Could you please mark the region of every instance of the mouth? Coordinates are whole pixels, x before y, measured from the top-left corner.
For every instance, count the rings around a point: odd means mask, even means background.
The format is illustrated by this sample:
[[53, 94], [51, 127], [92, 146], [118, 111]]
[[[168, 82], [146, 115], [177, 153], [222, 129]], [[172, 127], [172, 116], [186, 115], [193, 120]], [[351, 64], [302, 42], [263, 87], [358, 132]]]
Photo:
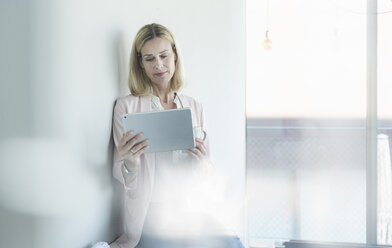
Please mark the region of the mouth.
[[158, 73], [155, 73], [154, 76], [160, 77], [164, 76], [167, 72], [162, 72]]

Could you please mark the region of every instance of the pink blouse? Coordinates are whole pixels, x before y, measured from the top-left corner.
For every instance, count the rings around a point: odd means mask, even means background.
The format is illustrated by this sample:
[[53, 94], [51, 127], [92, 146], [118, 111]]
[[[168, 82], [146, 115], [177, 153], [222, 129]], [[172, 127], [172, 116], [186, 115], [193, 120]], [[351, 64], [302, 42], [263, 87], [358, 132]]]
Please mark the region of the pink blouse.
[[[114, 162], [112, 171], [114, 177], [124, 186], [124, 201], [123, 212], [124, 232], [114, 243], [122, 248], [126, 248], [135, 247], [139, 242], [142, 232], [144, 222], [151, 199], [154, 187], [155, 167], [155, 153], [149, 153], [141, 155], [140, 160], [131, 168], [127, 165], [129, 172], [124, 172], [122, 159], [117, 151], [117, 147], [123, 134], [122, 115], [127, 113], [144, 112], [152, 111], [151, 97], [141, 97], [130, 95], [117, 99], [114, 110], [113, 119], [113, 134], [115, 146], [114, 151]], [[193, 126], [200, 126], [204, 131], [206, 130], [202, 105], [191, 97], [179, 93], [178, 97], [184, 108], [191, 108]], [[196, 168], [200, 171], [199, 175], [205, 175], [211, 168], [211, 163], [205, 163]], [[208, 136], [204, 143], [209, 155], [209, 141]]]

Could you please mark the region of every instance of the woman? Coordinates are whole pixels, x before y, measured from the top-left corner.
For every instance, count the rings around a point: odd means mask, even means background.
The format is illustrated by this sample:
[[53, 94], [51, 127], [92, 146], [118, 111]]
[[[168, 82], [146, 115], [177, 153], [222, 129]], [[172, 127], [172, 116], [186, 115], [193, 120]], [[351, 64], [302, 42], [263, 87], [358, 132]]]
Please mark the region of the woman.
[[[125, 231], [112, 246], [116, 245], [122, 248], [139, 247], [187, 247], [191, 245], [198, 247], [210, 247], [199, 245], [201, 229], [205, 230], [205, 223], [209, 222], [208, 226], [215, 226], [209, 217], [205, 221], [201, 215], [195, 216], [187, 212], [192, 191], [210, 171], [208, 138], [203, 135], [205, 129], [202, 105], [190, 97], [177, 93], [184, 84], [181, 59], [175, 40], [171, 32], [164, 26], [157, 24], [150, 24], [142, 27], [136, 35], [131, 52], [129, 83], [131, 94], [117, 100], [114, 111], [113, 122], [113, 135], [116, 148], [113, 170], [114, 177], [123, 184], [125, 193], [124, 200], [124, 215]], [[144, 140], [142, 132], [136, 135], [131, 131], [124, 135], [121, 116], [127, 113], [174, 109], [185, 107], [191, 108], [195, 137], [196, 148], [185, 151], [177, 151], [158, 153], [144, 153], [149, 149], [148, 140]]]

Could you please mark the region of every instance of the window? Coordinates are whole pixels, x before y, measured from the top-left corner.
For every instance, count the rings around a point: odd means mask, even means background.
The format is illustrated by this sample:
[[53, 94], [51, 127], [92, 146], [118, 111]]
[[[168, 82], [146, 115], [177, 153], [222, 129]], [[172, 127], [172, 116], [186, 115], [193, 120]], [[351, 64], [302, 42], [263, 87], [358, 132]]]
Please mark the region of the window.
[[378, 23], [377, 27], [378, 31], [377, 76], [377, 83], [378, 89], [377, 96], [378, 118], [378, 135], [379, 139], [378, 146], [378, 161], [377, 165], [378, 175], [378, 182], [377, 221], [378, 225], [377, 234], [377, 240], [379, 244], [385, 244], [392, 245], [392, 183], [391, 160], [391, 147], [392, 127], [392, 73], [390, 66], [392, 63], [392, 35], [391, 31], [392, 17], [392, 1], [384, 1], [378, 0], [378, 13], [377, 17]]
[[[379, 89], [375, 95], [379, 113], [374, 138], [378, 138], [378, 158], [374, 164], [378, 169], [378, 178], [369, 180], [369, 158], [371, 151], [369, 147], [369, 109], [376, 115], [377, 109], [372, 110], [369, 101], [370, 88], [368, 84], [369, 66], [369, 46], [368, 16], [369, 8], [367, 0], [282, 0], [278, 1], [262, 0], [246, 0], [247, 48], [247, 167], [248, 225], [250, 245], [256, 247], [273, 247], [288, 241], [293, 244], [298, 241], [349, 244], [369, 244], [369, 207], [371, 182], [376, 183], [378, 212], [377, 216], [378, 244], [392, 244], [392, 183], [389, 142], [392, 132], [392, 85], [392, 76], [389, 68], [392, 63], [392, 35], [390, 31], [392, 20], [392, 2], [385, 0], [374, 1], [378, 6], [378, 30], [371, 39], [378, 38], [377, 81], [372, 78], [371, 87]], [[263, 45], [267, 37], [273, 49], [267, 50]]]

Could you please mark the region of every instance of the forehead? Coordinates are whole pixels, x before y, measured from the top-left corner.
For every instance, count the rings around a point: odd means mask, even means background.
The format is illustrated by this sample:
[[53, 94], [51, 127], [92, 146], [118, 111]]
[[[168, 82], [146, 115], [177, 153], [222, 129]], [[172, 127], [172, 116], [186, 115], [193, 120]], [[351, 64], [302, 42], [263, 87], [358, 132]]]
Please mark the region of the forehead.
[[154, 55], [166, 50], [172, 51], [171, 43], [168, 40], [160, 38], [155, 38], [151, 40], [150, 40], [145, 43], [141, 49], [141, 54], [143, 55], [150, 54]]

